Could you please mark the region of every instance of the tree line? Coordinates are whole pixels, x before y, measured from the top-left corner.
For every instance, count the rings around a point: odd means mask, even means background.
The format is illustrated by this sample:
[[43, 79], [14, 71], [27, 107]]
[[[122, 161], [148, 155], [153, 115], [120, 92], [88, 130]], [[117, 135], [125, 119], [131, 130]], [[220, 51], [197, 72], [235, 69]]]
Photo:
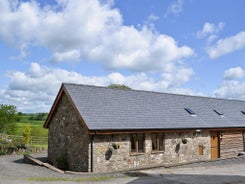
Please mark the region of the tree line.
[[30, 114], [19, 112], [17, 110], [16, 106], [12, 105], [4, 104], [0, 104], [0, 133], [10, 134], [14, 134], [17, 128], [17, 124], [16, 123], [20, 122], [22, 117], [24, 116], [28, 116], [28, 120], [44, 121], [46, 118], [48, 114], [49, 113], [38, 113]]

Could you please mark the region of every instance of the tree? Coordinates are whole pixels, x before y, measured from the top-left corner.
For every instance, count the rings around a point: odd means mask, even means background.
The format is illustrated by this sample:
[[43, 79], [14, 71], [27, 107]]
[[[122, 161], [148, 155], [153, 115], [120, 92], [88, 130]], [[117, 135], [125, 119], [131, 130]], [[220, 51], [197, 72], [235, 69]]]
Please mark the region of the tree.
[[40, 120], [45, 120], [46, 116], [46, 113], [37, 113], [35, 118], [33, 119], [35, 120], [42, 121]]
[[25, 144], [29, 144], [30, 143], [31, 133], [31, 128], [29, 123], [27, 124], [26, 124], [23, 131], [23, 135]]
[[18, 119], [19, 116], [18, 116], [16, 107], [13, 105], [0, 104], [0, 133], [14, 134], [13, 133], [15, 132], [16, 128], [16, 123]]
[[122, 89], [124, 89], [131, 90], [131, 88], [123, 84], [122, 85], [120, 84], [111, 84], [107, 87], [111, 88]]

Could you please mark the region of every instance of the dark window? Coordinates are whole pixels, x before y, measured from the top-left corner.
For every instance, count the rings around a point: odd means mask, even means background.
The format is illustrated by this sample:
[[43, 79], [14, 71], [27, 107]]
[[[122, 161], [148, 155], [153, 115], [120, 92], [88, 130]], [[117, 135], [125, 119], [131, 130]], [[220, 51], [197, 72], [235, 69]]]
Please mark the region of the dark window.
[[191, 115], [195, 115], [195, 113], [192, 109], [188, 108], [183, 108]]
[[138, 152], [143, 153], [144, 151], [144, 135], [142, 134], [138, 134]]
[[136, 134], [132, 134], [131, 137], [131, 152], [136, 152], [137, 148], [136, 150], [136, 144], [137, 144], [136, 140], [137, 136]]
[[242, 112], [245, 116], [245, 111], [241, 111], [241, 114]]
[[223, 116], [223, 115], [224, 114], [219, 111], [215, 109], [212, 110], [218, 114], [218, 115]]
[[131, 152], [134, 153], [142, 153], [144, 152], [144, 148], [145, 140], [144, 134], [132, 134], [131, 137]]
[[152, 151], [164, 151], [165, 147], [164, 142], [164, 134], [162, 133], [152, 133], [151, 137], [152, 139]]
[[158, 144], [157, 135], [156, 133], [152, 133], [151, 137], [152, 135], [152, 149], [153, 151], [158, 150], [157, 147]]

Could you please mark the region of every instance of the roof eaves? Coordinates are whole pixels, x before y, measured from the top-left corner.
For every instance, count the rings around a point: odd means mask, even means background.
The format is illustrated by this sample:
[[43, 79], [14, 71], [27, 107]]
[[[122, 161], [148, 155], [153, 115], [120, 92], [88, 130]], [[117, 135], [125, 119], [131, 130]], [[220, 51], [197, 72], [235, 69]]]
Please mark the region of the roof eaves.
[[94, 129], [89, 132], [92, 134], [119, 134], [132, 133], [149, 132], [173, 132], [180, 131], [178, 132], [184, 131], [188, 131], [205, 130], [228, 130], [226, 129], [232, 130], [230, 129], [239, 130], [245, 130], [245, 127], [237, 126], [230, 126], [228, 127], [200, 127], [182, 128], [164, 128], [142, 129]]

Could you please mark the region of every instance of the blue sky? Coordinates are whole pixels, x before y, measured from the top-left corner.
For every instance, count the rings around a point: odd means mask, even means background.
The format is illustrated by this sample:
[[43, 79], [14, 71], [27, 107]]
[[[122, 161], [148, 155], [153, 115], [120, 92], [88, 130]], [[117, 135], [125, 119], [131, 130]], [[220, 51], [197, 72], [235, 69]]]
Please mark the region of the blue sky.
[[245, 14], [245, 1], [241, 0], [232, 1], [190, 0], [105, 0], [101, 1], [93, 0], [49, 0], [43, 1], [39, 0], [1, 0], [0, 5], [0, 99], [0, 103], [13, 104], [22, 112], [45, 112], [49, 111], [62, 82], [67, 82], [92, 85], [107, 86], [112, 83], [125, 84], [134, 89], [224, 98], [245, 100], [245, 24], [244, 20]]

